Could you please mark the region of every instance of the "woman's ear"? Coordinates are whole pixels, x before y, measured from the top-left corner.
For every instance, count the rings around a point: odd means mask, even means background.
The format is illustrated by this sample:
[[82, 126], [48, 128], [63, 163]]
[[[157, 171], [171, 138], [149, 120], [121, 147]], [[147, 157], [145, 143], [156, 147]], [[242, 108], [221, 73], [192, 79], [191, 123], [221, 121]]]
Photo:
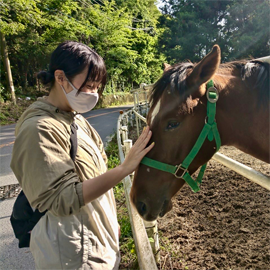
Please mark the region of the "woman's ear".
[[56, 70], [54, 73], [55, 81], [61, 85], [63, 85], [65, 79], [65, 75], [64, 71], [60, 70]]

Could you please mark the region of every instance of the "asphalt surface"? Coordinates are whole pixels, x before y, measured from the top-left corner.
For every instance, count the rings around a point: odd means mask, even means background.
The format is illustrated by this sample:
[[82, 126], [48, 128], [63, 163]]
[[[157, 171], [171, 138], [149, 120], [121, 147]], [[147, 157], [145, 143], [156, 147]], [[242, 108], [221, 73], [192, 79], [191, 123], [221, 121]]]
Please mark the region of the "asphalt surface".
[[15, 123], [14, 125], [2, 126], [0, 128], [0, 186], [17, 183], [17, 181], [14, 176], [10, 168], [10, 164], [12, 152], [13, 145], [15, 138], [14, 133], [15, 127]]
[[[24, 270], [30, 270], [35, 269], [32, 256], [28, 248], [19, 249], [17, 239], [15, 239], [12, 229], [10, 225], [9, 219], [15, 199], [16, 198], [10, 198], [12, 199], [0, 200], [0, 270], [13, 270], [17, 269]], [[15, 125], [10, 125], [6, 126], [0, 126], [0, 187], [17, 183], [17, 181], [9, 166], [11, 159], [13, 145], [15, 138], [14, 133]], [[116, 107], [91, 111], [83, 115], [96, 130], [97, 130], [104, 144], [116, 130], [116, 125], [120, 110], [125, 110], [130, 108], [133, 106], [119, 106], [121, 107]]]

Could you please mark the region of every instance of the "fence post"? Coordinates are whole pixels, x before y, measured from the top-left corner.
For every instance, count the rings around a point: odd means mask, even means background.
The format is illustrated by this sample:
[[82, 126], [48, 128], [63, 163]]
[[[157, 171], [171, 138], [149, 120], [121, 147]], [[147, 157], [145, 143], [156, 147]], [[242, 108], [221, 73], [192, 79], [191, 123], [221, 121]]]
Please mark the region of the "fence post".
[[136, 123], [137, 133], [138, 138], [140, 134], [139, 133], [139, 128], [138, 117], [136, 114], [135, 118], [136, 116]]
[[[138, 106], [137, 101], [137, 92], [135, 92], [133, 93], [134, 99], [134, 108], [136, 111]], [[138, 119], [137, 115], [135, 115], [136, 125], [137, 133], [138, 138], [139, 136], [139, 126]]]
[[132, 128], [134, 126], [133, 121], [133, 113], [131, 113], [130, 112], [129, 116], [128, 120], [129, 118], [128, 122]]
[[[143, 221], [147, 234], [156, 262], [159, 263], [160, 261], [160, 254], [159, 241], [158, 234], [157, 221], [148, 222], [144, 220]], [[125, 156], [128, 154], [132, 146], [132, 140], [130, 139], [125, 139], [123, 142], [124, 146]]]
[[137, 99], [136, 94], [136, 92], [133, 93], [134, 99], [134, 108], [138, 107], [137, 106], [136, 97]]
[[[139, 92], [136, 92], [137, 102], [136, 106], [136, 110], [139, 111], [141, 107], [139, 99]], [[138, 125], [137, 129], [137, 133], [139, 137], [139, 128], [141, 128], [141, 120], [137, 118]]]
[[122, 126], [121, 129], [122, 140], [123, 142], [128, 139], [128, 127], [126, 126]]
[[125, 153], [125, 158], [126, 156], [130, 150], [132, 146], [132, 140], [130, 139], [126, 139], [123, 141], [124, 145]]
[[157, 221], [155, 220], [150, 222], [143, 220], [144, 225], [151, 245], [156, 262], [159, 263], [160, 261], [160, 251], [158, 234]]
[[[148, 237], [142, 220], [135, 209], [135, 208], [131, 203], [129, 194], [130, 194], [132, 183], [131, 184], [130, 176], [126, 176], [123, 180], [124, 187], [125, 191], [125, 195], [127, 204], [127, 208], [129, 213], [131, 225], [133, 233], [133, 236], [137, 253], [138, 262], [139, 264], [139, 268], [143, 270], [158, 270], [156, 263]], [[119, 150], [119, 155], [122, 164], [124, 161], [124, 156], [121, 138], [120, 134], [121, 132], [121, 116], [120, 116], [117, 123], [117, 142]], [[129, 141], [127, 146], [127, 142], [123, 142], [126, 146], [127, 151], [131, 146]]]
[[[160, 252], [158, 234], [157, 221], [148, 222], [144, 220], [143, 222], [149, 239], [150, 243], [156, 262], [160, 262]], [[124, 146], [125, 157], [128, 154], [132, 146], [132, 140], [130, 139], [128, 139], [127, 132], [127, 128], [126, 126], [122, 126], [121, 131], [122, 129], [122, 134], [124, 135], [122, 138]]]
[[144, 93], [145, 99], [146, 104], [148, 100], [147, 99], [147, 91], [145, 89]]

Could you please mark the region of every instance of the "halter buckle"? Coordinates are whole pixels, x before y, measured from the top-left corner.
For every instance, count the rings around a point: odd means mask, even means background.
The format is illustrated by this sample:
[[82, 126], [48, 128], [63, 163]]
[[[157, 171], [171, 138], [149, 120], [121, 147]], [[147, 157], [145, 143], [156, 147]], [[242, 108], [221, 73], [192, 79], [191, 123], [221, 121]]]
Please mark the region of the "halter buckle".
[[[177, 168], [175, 172], [174, 171], [174, 176], [179, 179], [183, 178], [183, 177], [188, 170], [187, 169], [182, 167], [182, 164], [178, 165], [176, 165]], [[180, 176], [177, 175], [177, 174], [180, 169], [184, 170], [183, 171], [182, 175]]]
[[[206, 96], [209, 102], [212, 103], [216, 103], [219, 97], [219, 95], [218, 91], [215, 87], [211, 86], [213, 87], [208, 88], [206, 94]], [[214, 98], [212, 98], [210, 93], [215, 93], [216, 95], [216, 97]]]

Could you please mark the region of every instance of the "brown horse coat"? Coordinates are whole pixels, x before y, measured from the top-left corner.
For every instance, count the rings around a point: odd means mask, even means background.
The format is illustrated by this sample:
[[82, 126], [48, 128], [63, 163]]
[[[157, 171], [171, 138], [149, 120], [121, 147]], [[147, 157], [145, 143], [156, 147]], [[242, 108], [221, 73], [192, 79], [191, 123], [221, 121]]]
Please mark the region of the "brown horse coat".
[[[170, 67], [166, 66], [164, 73], [154, 86], [150, 99], [151, 105], [148, 117], [148, 123], [153, 133], [150, 143], [155, 142], [155, 147], [148, 153], [147, 157], [172, 165], [180, 165], [194, 145], [205, 123], [207, 102], [206, 94], [206, 83], [212, 79], [215, 87], [219, 93], [219, 98], [216, 105], [216, 120], [221, 139], [221, 144], [234, 146], [242, 151], [266, 162], [270, 163], [269, 150], [269, 63], [259, 60], [243, 60], [220, 64], [221, 54], [219, 46], [215, 45], [210, 53], [197, 64], [187, 63], [181, 63]], [[176, 179], [174, 175], [151, 168], [141, 164], [136, 171], [131, 192], [131, 197], [140, 214], [147, 220], [154, 220], [158, 215], [163, 216], [171, 207], [171, 199], [185, 183], [183, 179]], [[189, 167], [189, 173], [193, 174], [199, 167], [211, 159], [216, 150], [215, 142], [205, 141], [199, 152]]]

